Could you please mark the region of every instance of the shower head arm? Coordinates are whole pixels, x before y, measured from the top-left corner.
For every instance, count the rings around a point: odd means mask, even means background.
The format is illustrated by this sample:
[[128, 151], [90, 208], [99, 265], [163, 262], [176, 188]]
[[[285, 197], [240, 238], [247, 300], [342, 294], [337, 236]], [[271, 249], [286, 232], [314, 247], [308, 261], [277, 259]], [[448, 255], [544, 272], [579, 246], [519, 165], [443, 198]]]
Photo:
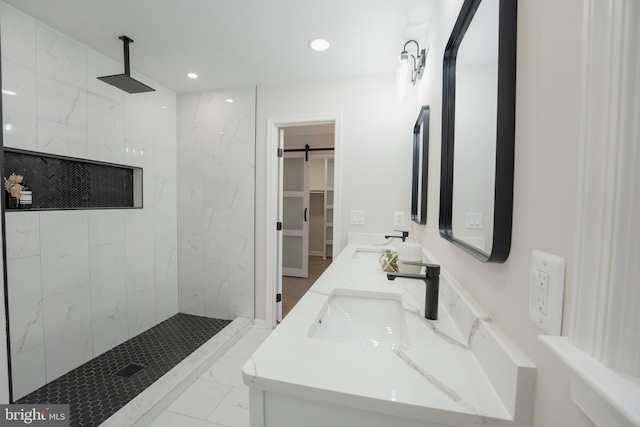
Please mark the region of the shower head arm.
[[125, 67], [124, 73], [128, 76], [130, 76], [130, 69], [129, 48], [129, 44], [133, 42], [133, 40], [126, 36], [120, 36], [119, 39], [123, 40], [124, 50], [124, 69]]
[[155, 91], [154, 89], [143, 83], [131, 77], [131, 73], [129, 55], [129, 44], [134, 41], [126, 36], [120, 36], [119, 39], [123, 41], [124, 49], [124, 74], [120, 74], [97, 77], [100, 80], [130, 94]]

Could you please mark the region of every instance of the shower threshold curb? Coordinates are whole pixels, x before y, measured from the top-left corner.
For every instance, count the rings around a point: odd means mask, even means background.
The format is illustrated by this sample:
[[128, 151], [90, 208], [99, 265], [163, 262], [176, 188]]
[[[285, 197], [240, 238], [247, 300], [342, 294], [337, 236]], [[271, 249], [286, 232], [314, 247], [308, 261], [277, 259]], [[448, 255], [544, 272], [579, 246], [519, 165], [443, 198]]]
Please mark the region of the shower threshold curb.
[[228, 325], [128, 403], [106, 420], [100, 427], [121, 427], [125, 426], [138, 427], [147, 426], [199, 377], [221, 356], [239, 340], [252, 325], [251, 319], [245, 318], [237, 318]]

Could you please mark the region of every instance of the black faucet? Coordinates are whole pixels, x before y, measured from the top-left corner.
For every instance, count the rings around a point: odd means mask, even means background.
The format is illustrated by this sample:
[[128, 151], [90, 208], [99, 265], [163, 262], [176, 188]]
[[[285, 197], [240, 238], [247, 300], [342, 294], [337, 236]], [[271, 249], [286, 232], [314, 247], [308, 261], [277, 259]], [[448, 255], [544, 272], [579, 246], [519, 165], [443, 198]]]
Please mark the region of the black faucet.
[[405, 242], [405, 239], [409, 236], [409, 232], [408, 231], [394, 230], [402, 233], [402, 236], [392, 235], [385, 235], [384, 237], [385, 239], [394, 238], [398, 238], [402, 239], [402, 242]]
[[390, 273], [387, 273], [388, 280], [394, 280], [397, 278], [402, 278], [419, 279], [424, 281], [426, 286], [425, 305], [425, 318], [431, 320], [437, 320], [438, 310], [439, 281], [440, 267], [439, 265], [417, 262], [413, 262], [403, 261], [403, 263], [408, 265], [425, 266], [425, 274]]

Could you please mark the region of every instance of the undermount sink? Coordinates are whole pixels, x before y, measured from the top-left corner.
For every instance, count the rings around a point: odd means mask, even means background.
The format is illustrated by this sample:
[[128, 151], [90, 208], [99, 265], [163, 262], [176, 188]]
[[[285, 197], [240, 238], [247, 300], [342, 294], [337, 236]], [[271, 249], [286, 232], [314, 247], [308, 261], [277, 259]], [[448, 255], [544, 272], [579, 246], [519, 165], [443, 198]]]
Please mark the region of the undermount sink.
[[379, 259], [383, 252], [383, 249], [374, 249], [364, 248], [362, 249], [357, 249], [353, 254], [352, 258], [362, 260], [368, 264], [377, 268], [381, 265]]
[[361, 249], [358, 249], [354, 252], [352, 257], [355, 259], [374, 260], [378, 260], [383, 251], [382, 249], [374, 249], [365, 248]]
[[401, 297], [396, 294], [360, 291], [344, 289], [335, 289], [331, 294], [319, 317], [308, 333], [311, 338], [330, 341], [355, 344], [374, 348], [378, 347], [394, 350], [402, 350], [410, 348], [404, 311]]

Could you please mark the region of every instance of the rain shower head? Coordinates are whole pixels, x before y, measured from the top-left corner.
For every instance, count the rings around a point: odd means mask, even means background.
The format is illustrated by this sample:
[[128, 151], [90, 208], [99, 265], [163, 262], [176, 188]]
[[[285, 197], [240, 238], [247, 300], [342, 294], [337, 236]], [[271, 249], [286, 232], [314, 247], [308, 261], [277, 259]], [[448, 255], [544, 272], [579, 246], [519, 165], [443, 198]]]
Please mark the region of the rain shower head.
[[124, 64], [125, 70], [123, 74], [110, 75], [110, 76], [97, 77], [97, 78], [122, 90], [130, 94], [154, 91], [156, 90], [134, 79], [130, 76], [129, 45], [134, 41], [126, 36], [120, 36], [119, 39], [123, 40], [124, 48]]

